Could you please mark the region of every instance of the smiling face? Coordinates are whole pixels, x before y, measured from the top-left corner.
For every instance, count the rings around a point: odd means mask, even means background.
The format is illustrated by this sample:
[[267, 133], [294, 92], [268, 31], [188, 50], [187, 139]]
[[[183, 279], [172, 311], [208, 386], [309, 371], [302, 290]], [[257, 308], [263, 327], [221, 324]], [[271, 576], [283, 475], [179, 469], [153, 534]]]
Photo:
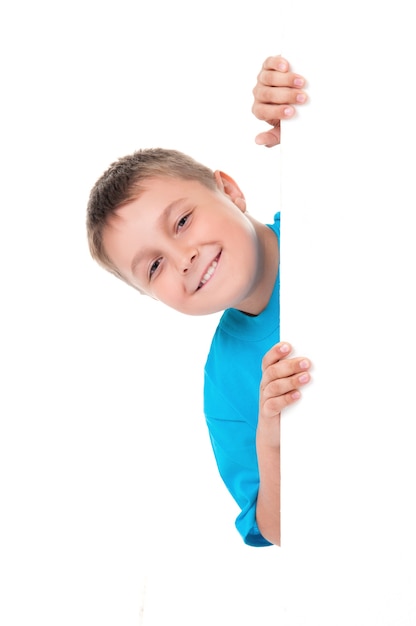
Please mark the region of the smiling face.
[[203, 315], [218, 312], [231, 307], [255, 314], [260, 312], [259, 303], [270, 282], [265, 274], [267, 241], [271, 230], [248, 216], [243, 208], [238, 208], [234, 202], [242, 206], [242, 194], [232, 179], [216, 173], [217, 189], [210, 189], [198, 181], [164, 177], [148, 179], [139, 198], [121, 207], [109, 219], [103, 234], [103, 244], [108, 255], [127, 281], [145, 293], [180, 312], [191, 315]]

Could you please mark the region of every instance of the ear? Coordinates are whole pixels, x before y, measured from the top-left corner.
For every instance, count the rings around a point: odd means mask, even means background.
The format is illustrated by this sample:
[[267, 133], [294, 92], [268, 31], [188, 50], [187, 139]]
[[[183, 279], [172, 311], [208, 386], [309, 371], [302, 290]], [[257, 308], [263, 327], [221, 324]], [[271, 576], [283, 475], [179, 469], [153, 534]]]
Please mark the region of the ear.
[[215, 179], [218, 189], [231, 199], [231, 200], [244, 214], [246, 211], [246, 202], [244, 196], [242, 192], [235, 181], [229, 176], [223, 172], [218, 170], [214, 172]]

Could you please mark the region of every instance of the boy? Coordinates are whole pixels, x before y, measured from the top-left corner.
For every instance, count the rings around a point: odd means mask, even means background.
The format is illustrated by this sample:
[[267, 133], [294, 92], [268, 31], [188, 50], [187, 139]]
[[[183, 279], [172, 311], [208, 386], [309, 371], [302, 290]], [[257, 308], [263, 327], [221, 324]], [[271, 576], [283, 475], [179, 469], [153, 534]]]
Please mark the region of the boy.
[[[302, 357], [290, 359], [291, 345], [279, 341], [279, 213], [272, 225], [264, 225], [248, 214], [243, 193], [232, 178], [220, 171], [213, 171], [183, 154], [172, 150], [150, 149], [136, 152], [113, 163], [97, 182], [91, 192], [88, 207], [87, 225], [91, 255], [106, 269], [136, 289], [187, 315], [202, 315], [224, 311], [212, 342], [205, 369], [204, 408], [212, 445], [220, 474], [241, 510], [235, 524], [246, 544], [254, 546], [280, 545], [280, 417], [282, 409], [300, 398], [300, 388], [310, 381], [310, 362]], [[279, 56], [268, 58], [263, 65], [254, 90], [253, 113], [274, 127], [256, 137], [257, 143], [270, 146], [280, 143], [280, 120], [294, 116], [294, 104], [305, 102], [304, 78], [291, 72], [286, 60]]]

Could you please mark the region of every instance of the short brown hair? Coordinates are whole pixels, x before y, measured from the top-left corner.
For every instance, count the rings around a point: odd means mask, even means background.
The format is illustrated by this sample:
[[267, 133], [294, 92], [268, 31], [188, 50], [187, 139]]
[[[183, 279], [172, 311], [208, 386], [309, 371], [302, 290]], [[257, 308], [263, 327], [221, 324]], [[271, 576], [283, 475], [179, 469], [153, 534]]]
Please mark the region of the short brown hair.
[[108, 222], [108, 218], [124, 205], [138, 198], [144, 189], [144, 181], [156, 177], [172, 177], [198, 181], [211, 189], [216, 189], [213, 171], [182, 152], [159, 148], [141, 149], [119, 159], [111, 165], [97, 181], [91, 191], [87, 208], [87, 230], [89, 247], [92, 257], [103, 267], [124, 281], [128, 283], [108, 256], [103, 245], [103, 231]]

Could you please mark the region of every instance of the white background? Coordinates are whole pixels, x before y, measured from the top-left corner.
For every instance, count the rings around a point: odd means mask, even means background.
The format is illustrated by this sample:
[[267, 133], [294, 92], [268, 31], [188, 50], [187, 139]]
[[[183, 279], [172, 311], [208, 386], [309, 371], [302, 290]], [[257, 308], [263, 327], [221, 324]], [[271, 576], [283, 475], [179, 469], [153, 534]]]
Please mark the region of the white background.
[[[0, 21], [2, 49], [1, 152], [2, 196], [0, 247], [2, 276], [1, 335], [0, 531], [1, 623], [7, 626], [40, 623], [45, 625], [280, 624], [284, 626], [351, 624], [408, 626], [415, 623], [414, 391], [415, 333], [413, 212], [415, 208], [413, 151], [415, 141], [412, 18], [405, 2], [383, 3], [278, 2], [234, 3], [86, 2], [4, 4]], [[94, 265], [87, 251], [84, 222], [88, 191], [110, 162], [139, 147], [160, 146], [182, 149], [208, 165], [231, 173], [245, 192], [251, 213], [267, 222], [282, 207], [282, 336], [314, 361], [314, 381], [301, 404], [287, 413], [283, 426], [283, 547], [258, 550], [244, 546], [233, 526], [237, 512], [215, 469], [202, 412], [202, 367], [217, 318], [185, 318], [141, 296]], [[309, 80], [310, 103], [283, 130], [282, 147], [271, 151], [254, 145], [253, 138], [264, 126], [251, 115], [252, 88], [264, 57], [280, 52]]]

